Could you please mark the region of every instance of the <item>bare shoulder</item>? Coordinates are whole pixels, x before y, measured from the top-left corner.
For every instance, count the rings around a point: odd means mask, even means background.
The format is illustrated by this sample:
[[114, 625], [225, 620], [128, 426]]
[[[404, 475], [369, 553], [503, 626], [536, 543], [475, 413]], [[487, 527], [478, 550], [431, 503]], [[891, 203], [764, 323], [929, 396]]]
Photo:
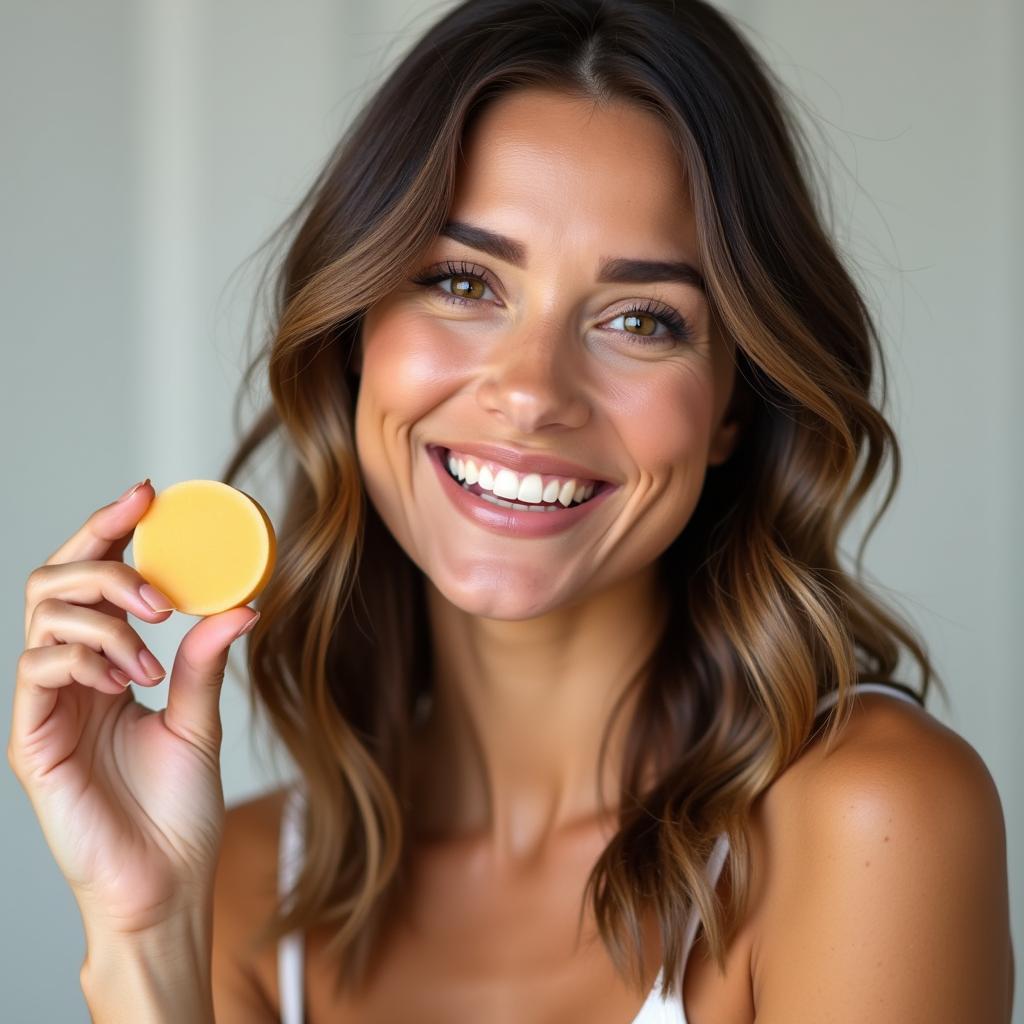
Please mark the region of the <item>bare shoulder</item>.
[[816, 825], [814, 832], [827, 838], [828, 826], [849, 831], [872, 826], [896, 817], [905, 829], [928, 824], [938, 807], [974, 809], [974, 822], [990, 839], [1003, 829], [1002, 809], [995, 783], [982, 757], [968, 741], [919, 706], [875, 693], [859, 694], [850, 718], [830, 748], [824, 741], [824, 733], [768, 788], [760, 807], [766, 824], [786, 825], [785, 832], [801, 823]]
[[268, 993], [257, 966], [259, 951], [254, 948], [254, 939], [272, 911], [277, 897], [278, 844], [281, 819], [287, 789], [281, 788], [234, 805], [227, 808], [214, 885], [213, 932], [213, 976], [215, 1016], [218, 1023], [277, 1021], [275, 1010], [276, 993]]
[[848, 721], [830, 748], [819, 738], [779, 777], [757, 803], [751, 824], [752, 892], [758, 894], [750, 969], [759, 1022], [829, 1020], [863, 1020], [865, 992], [881, 1017], [909, 1021], [1008, 1021], [1012, 974], [1004, 816], [996, 785], [982, 757], [965, 739], [919, 707], [880, 694], [860, 694]]

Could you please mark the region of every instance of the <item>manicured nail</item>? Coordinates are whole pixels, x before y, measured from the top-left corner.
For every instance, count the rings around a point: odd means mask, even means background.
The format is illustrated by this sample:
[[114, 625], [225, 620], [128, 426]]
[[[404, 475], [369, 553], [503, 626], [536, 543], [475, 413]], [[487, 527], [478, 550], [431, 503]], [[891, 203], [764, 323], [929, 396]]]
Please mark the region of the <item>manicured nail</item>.
[[146, 484], [149, 483], [150, 478], [147, 477], [144, 481], [138, 483], [127, 491], [119, 498], [118, 497], [116, 504], [127, 500], [138, 490]]
[[116, 668], [112, 668], [109, 673], [113, 680], [119, 685], [123, 687], [127, 687], [131, 681], [129, 676], [122, 671]]
[[156, 588], [146, 582], [139, 587], [139, 594], [143, 601], [156, 613], [174, 610], [173, 602], [164, 594]]
[[138, 657], [147, 677], [151, 680], [159, 680], [167, 673], [154, 656], [148, 650], [144, 649], [139, 652]]
[[262, 615], [258, 612], [234, 635], [232, 642], [251, 630]]

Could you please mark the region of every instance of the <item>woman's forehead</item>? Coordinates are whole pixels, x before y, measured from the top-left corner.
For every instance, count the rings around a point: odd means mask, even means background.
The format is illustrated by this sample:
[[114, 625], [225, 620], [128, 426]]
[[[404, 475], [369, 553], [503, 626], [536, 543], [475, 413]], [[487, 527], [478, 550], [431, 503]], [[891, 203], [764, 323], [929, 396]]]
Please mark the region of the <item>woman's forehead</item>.
[[482, 111], [465, 137], [450, 219], [483, 224], [510, 236], [529, 235], [544, 249], [579, 246], [611, 255], [625, 255], [622, 247], [643, 249], [632, 254], [649, 258], [693, 260], [696, 256], [695, 222], [686, 179], [676, 150], [665, 126], [655, 115], [623, 100], [600, 105], [585, 99], [532, 88], [505, 94]]

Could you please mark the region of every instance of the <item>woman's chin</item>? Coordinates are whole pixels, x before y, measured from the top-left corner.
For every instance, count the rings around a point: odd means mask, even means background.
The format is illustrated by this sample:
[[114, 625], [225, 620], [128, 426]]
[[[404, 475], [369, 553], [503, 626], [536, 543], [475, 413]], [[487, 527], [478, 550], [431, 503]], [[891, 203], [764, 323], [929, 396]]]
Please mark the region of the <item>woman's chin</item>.
[[580, 598], [577, 592], [567, 592], [564, 586], [558, 586], [550, 578], [539, 579], [524, 566], [497, 565], [492, 564], [473, 572], [471, 578], [452, 579], [447, 573], [429, 574], [432, 584], [449, 603], [467, 615], [489, 619], [507, 621], [520, 621], [539, 617]]

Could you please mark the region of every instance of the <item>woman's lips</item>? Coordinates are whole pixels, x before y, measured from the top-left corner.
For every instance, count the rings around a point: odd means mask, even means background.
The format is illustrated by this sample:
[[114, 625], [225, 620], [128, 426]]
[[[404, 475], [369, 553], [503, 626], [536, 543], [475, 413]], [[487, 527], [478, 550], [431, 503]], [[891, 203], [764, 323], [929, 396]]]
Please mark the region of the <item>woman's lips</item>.
[[475, 524], [502, 535], [526, 538], [547, 537], [569, 529], [597, 511], [611, 492], [618, 488], [606, 482], [597, 483], [591, 498], [582, 503], [551, 511], [545, 510], [527, 511], [495, 505], [469, 491], [449, 473], [446, 465], [447, 449], [439, 446], [429, 445], [428, 450], [443, 490], [458, 512]]
[[544, 476], [554, 476], [599, 484], [609, 483], [604, 477], [579, 463], [541, 452], [526, 452], [504, 446], [465, 441], [467, 442], [437, 443], [428, 444], [429, 448], [439, 448], [446, 454], [451, 451], [485, 462], [490, 462], [509, 469], [520, 475], [535, 473]]

